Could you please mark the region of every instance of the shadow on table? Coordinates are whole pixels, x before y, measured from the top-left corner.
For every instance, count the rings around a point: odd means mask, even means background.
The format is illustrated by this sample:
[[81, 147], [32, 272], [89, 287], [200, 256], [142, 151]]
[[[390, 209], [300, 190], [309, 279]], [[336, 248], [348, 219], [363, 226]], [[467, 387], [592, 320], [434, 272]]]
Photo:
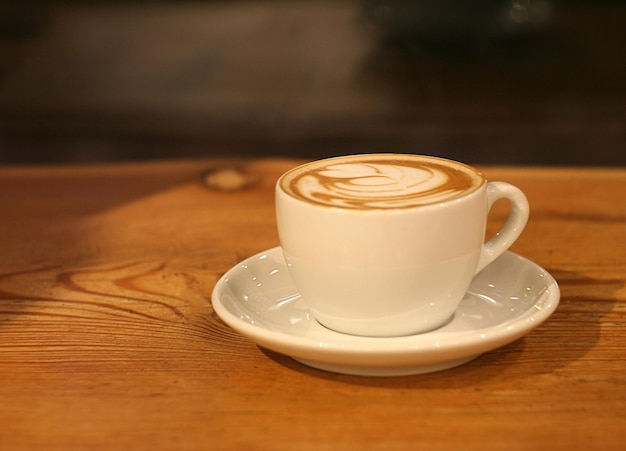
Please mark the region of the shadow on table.
[[[14, 213], [22, 210], [30, 215], [34, 210], [40, 214], [48, 208], [51, 214], [61, 214], [67, 216], [83, 216], [105, 211], [185, 184], [200, 181], [203, 175], [213, 170], [234, 165], [233, 159], [208, 162], [199, 162], [197, 166], [192, 164], [182, 165], [177, 168], [175, 163], [167, 164], [155, 164], [145, 163], [141, 173], [132, 164], [116, 166], [115, 171], [107, 170], [105, 165], [52, 167], [42, 173], [39, 167], [15, 169], [0, 173], [0, 192], [13, 193], [10, 197], [0, 198], [0, 209]], [[62, 199], [62, 203], [57, 200]]]
[[526, 336], [503, 347], [487, 353], [464, 365], [440, 372], [419, 375], [395, 377], [366, 377], [335, 374], [311, 368], [299, 363], [288, 357], [263, 349], [262, 350], [270, 359], [292, 370], [320, 378], [359, 385], [395, 388], [444, 389], [477, 388], [487, 382], [502, 380], [521, 380], [559, 370], [583, 358], [599, 344], [601, 322], [615, 307], [615, 294], [625, 286], [624, 281], [617, 279], [593, 279], [574, 272], [554, 269], [548, 269], [558, 282], [561, 290], [560, 304], [554, 314], [541, 325]]

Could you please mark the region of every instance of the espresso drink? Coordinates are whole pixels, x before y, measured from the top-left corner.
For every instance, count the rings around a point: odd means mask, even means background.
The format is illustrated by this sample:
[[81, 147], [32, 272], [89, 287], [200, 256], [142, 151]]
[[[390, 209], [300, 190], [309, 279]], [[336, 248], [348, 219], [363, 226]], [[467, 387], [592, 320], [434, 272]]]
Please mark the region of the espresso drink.
[[[396, 154], [366, 154], [333, 158], [311, 162], [288, 171], [278, 180], [275, 192], [278, 235], [289, 273], [301, 298], [317, 321], [327, 328], [346, 334], [374, 336], [398, 336], [424, 332], [435, 329], [449, 321], [465, 294], [475, 274], [504, 252], [522, 231], [528, 217], [528, 203], [520, 190], [503, 182], [487, 182], [479, 171], [462, 163], [428, 156]], [[499, 198], [511, 201], [511, 212], [502, 229], [485, 244], [486, 225], [489, 209]]]
[[476, 190], [485, 183], [483, 176], [474, 168], [460, 163], [438, 158], [413, 155], [380, 154], [339, 157], [314, 162], [287, 172], [280, 180], [280, 186], [285, 192], [298, 199], [321, 205], [350, 209], [401, 209], [450, 201], [464, 196]]

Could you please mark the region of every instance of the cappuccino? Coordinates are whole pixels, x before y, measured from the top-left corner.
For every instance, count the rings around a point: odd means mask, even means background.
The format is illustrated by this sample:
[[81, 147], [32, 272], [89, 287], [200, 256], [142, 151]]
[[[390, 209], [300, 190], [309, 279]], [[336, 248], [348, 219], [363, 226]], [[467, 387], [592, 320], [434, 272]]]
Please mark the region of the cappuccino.
[[320, 205], [350, 209], [389, 209], [408, 208], [444, 202], [460, 198], [476, 190], [485, 183], [483, 176], [475, 169], [464, 164], [439, 158], [414, 155], [384, 154], [371, 154], [340, 157], [314, 162], [294, 169], [283, 175], [279, 182], [282, 189], [294, 198]]
[[[528, 201], [519, 189], [507, 183], [487, 181], [479, 171], [462, 163], [428, 156], [392, 154], [371, 154], [340, 157], [311, 162], [290, 170], [280, 177], [275, 188], [278, 235], [289, 272], [303, 300], [316, 320], [328, 328], [346, 334], [373, 336], [397, 336], [425, 332], [439, 327], [451, 318], [475, 274], [500, 255], [515, 241], [525, 226], [528, 216]], [[509, 199], [511, 206], [509, 216], [498, 233], [485, 243], [486, 222], [489, 210], [498, 199]]]

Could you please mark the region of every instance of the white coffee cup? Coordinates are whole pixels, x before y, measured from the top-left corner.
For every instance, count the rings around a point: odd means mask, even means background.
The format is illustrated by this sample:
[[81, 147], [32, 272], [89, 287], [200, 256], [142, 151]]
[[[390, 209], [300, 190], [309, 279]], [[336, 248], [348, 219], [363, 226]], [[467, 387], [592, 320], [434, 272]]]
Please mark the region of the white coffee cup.
[[[451, 318], [476, 274], [505, 251], [519, 236], [526, 224], [529, 213], [528, 201], [522, 191], [506, 182], [488, 182], [479, 171], [462, 163], [428, 156], [393, 154], [368, 154], [333, 158], [311, 162], [295, 168], [282, 175], [276, 185], [276, 209], [279, 238], [289, 271], [300, 294], [316, 320], [329, 329], [348, 334], [368, 336], [400, 336], [426, 332], [442, 326]], [[510, 214], [500, 231], [486, 243], [485, 236], [488, 213], [495, 201], [504, 198], [511, 202]]]

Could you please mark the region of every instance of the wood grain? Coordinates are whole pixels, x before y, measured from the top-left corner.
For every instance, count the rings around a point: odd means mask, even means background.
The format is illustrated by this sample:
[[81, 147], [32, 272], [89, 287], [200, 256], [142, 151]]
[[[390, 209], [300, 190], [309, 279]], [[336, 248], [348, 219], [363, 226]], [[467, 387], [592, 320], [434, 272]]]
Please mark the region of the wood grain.
[[[297, 163], [290, 160], [203, 160], [120, 165], [0, 168], [0, 450], [333, 449], [622, 449], [626, 443], [626, 318], [626, 169], [595, 169], [483, 167], [487, 178], [511, 181], [528, 193], [532, 211], [528, 228], [512, 249], [547, 268], [560, 281], [562, 304], [548, 321], [524, 338], [461, 367], [429, 375], [392, 378], [353, 377], [317, 371], [254, 345], [225, 325], [211, 310], [210, 295], [217, 278], [240, 260], [277, 244], [273, 205], [273, 183], [282, 172]], [[206, 185], [206, 174], [224, 170], [255, 182], [224, 190]], [[505, 218], [506, 205], [495, 206], [490, 232]]]

